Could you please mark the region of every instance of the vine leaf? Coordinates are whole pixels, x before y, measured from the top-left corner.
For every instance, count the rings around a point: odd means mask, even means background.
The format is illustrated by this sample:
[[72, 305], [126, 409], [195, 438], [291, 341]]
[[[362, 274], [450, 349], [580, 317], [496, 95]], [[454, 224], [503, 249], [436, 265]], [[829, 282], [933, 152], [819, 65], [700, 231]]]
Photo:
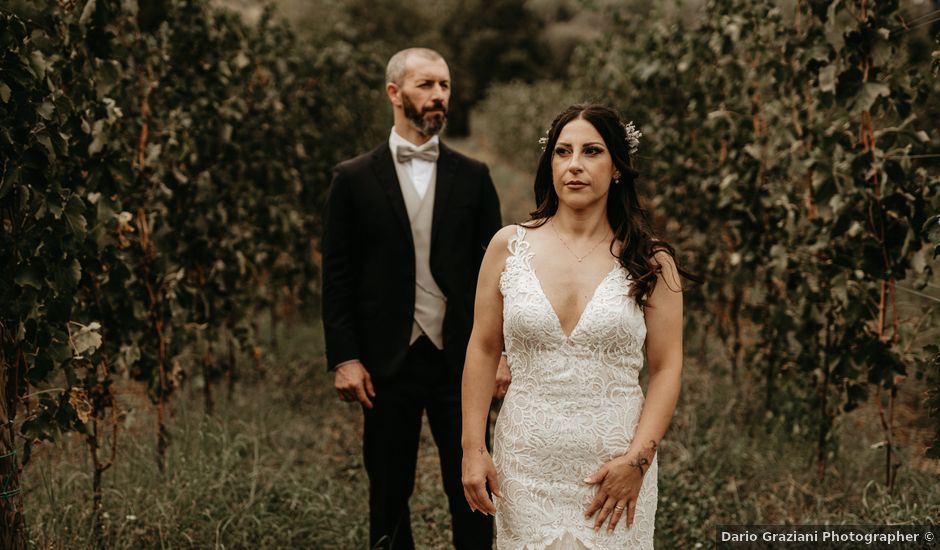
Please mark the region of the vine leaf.
[[22, 287], [28, 286], [38, 290], [42, 289], [42, 279], [35, 268], [31, 266], [20, 268], [20, 269], [14, 278], [14, 282], [18, 285]]
[[837, 75], [836, 64], [830, 64], [820, 69], [819, 74], [820, 91], [825, 92], [834, 92], [836, 88]]
[[852, 115], [857, 115], [865, 111], [869, 111], [878, 97], [888, 97], [891, 93], [890, 87], [886, 84], [875, 82], [866, 82], [859, 91], [853, 100], [851, 110]]
[[85, 5], [79, 18], [79, 25], [83, 26], [87, 25], [88, 22], [92, 16], [96, 8], [96, 0], [89, 0]]
[[69, 197], [64, 210], [65, 219], [70, 231], [78, 237], [84, 237], [86, 231], [87, 223], [83, 215], [85, 207], [82, 201], [76, 194]]
[[940, 213], [928, 219], [923, 228], [923, 232], [925, 233], [927, 238], [934, 246], [934, 257], [940, 256]]
[[76, 357], [80, 357], [87, 353], [89, 355], [95, 352], [102, 344], [102, 337], [100, 333], [101, 325], [97, 322], [93, 322], [87, 325], [81, 325], [72, 321], [73, 324], [80, 326], [79, 332], [73, 333], [70, 340], [73, 352]]
[[89, 420], [93, 411], [91, 403], [89, 402], [87, 392], [83, 389], [77, 388], [73, 388], [70, 390], [68, 400], [76, 415], [82, 424], [86, 424]]

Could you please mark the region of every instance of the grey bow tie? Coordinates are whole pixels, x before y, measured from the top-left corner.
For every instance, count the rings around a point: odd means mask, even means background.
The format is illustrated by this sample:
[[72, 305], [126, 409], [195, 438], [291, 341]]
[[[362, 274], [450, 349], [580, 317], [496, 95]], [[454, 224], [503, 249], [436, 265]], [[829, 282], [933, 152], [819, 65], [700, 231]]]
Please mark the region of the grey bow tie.
[[414, 158], [431, 162], [436, 162], [439, 156], [438, 142], [428, 142], [421, 146], [417, 147], [410, 145], [398, 145], [396, 148], [396, 158], [399, 163], [404, 163], [409, 161]]

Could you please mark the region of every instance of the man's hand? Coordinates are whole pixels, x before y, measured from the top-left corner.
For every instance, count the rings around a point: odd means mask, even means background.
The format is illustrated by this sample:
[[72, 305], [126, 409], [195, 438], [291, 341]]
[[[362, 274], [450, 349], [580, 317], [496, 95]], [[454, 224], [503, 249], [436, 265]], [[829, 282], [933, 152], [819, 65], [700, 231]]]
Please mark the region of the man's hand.
[[493, 397], [497, 399], [502, 399], [507, 393], [511, 380], [511, 374], [506, 355], [501, 355], [496, 375]]
[[359, 402], [365, 407], [371, 409], [373, 405], [369, 398], [375, 398], [375, 392], [372, 384], [371, 377], [361, 362], [353, 361], [342, 365], [336, 369], [334, 385], [339, 394], [341, 400], [347, 402]]

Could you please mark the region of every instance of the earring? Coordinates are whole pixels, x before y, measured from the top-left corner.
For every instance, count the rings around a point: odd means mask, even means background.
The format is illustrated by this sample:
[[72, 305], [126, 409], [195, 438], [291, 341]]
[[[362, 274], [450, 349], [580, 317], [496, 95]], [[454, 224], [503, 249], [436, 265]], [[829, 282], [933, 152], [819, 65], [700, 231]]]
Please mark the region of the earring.
[[618, 175], [617, 177], [615, 177], [613, 182], [615, 185], [620, 183]]

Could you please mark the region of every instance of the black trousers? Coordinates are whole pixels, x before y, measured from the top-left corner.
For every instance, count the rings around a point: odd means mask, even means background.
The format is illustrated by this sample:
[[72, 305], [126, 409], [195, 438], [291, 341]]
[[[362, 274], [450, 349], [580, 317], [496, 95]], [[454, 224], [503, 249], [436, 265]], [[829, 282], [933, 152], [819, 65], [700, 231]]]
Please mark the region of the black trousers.
[[377, 386], [372, 409], [364, 409], [364, 461], [370, 483], [370, 548], [386, 550], [411, 550], [415, 548], [411, 528], [408, 501], [413, 491], [422, 418], [422, 413], [426, 411], [430, 427], [439, 452], [444, 489], [449, 501], [454, 547], [458, 550], [491, 550], [493, 530], [491, 517], [472, 512], [464, 497], [461, 479], [461, 430], [460, 379], [445, 363], [442, 352], [436, 349], [426, 336], [421, 336], [411, 347], [400, 375], [393, 381]]

